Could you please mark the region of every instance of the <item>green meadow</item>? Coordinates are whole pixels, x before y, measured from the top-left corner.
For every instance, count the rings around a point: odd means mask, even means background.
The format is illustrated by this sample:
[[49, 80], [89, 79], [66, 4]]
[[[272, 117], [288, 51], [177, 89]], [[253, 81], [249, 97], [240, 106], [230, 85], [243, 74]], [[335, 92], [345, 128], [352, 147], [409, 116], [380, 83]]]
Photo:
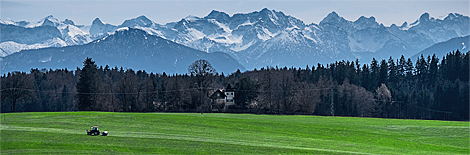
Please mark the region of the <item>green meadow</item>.
[[[30, 113], [9, 113], [1, 114], [1, 154], [469, 154], [469, 122], [422, 120], [412, 120], [365, 118], [309, 116], [293, 115], [258, 115], [248, 114], [194, 113], [124, 113], [102, 112], [34, 112]], [[91, 126], [99, 126], [100, 130], [109, 132], [109, 136], [92, 136], [86, 135], [86, 131]]]

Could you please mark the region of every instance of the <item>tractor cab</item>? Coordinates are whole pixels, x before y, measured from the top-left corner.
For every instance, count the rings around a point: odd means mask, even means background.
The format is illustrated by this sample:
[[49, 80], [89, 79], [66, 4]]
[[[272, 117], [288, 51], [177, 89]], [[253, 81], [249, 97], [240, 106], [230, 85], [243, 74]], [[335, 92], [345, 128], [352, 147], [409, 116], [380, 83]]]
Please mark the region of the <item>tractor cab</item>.
[[97, 126], [94, 126], [90, 127], [90, 130], [87, 130], [87, 135], [93, 135], [97, 136], [95, 135], [99, 135], [101, 134], [103, 136], [107, 136], [108, 134], [108, 132], [107, 131], [101, 132], [100, 131]]
[[100, 132], [97, 126], [94, 126], [90, 127], [90, 130], [87, 130], [87, 135], [100, 135]]

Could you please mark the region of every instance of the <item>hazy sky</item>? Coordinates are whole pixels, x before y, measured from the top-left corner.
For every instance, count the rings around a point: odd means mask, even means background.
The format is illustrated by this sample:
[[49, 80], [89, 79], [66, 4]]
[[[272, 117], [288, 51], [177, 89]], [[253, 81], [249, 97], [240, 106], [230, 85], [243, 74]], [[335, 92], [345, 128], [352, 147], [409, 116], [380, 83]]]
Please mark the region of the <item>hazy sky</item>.
[[470, 12], [470, 0], [237, 0], [207, 0], [203, 1], [195, 0], [159, 0], [155, 1], [147, 0], [134, 1], [124, 0], [117, 0], [113, 1], [107, 0], [31, 0], [24, 1], [20, 0], [8, 1], [2, 0], [0, 4], [1, 13], [0, 15], [1, 19], [8, 19], [16, 21], [24, 20], [35, 22], [49, 15], [52, 15], [59, 20], [72, 19], [76, 24], [83, 25], [91, 25], [93, 19], [98, 18], [107, 23], [117, 25], [121, 24], [124, 20], [144, 15], [150, 19], [160, 24], [177, 21], [189, 15], [203, 17], [209, 14], [213, 10], [217, 10], [225, 12], [232, 16], [234, 13], [247, 13], [255, 11], [259, 11], [264, 8], [280, 11], [304, 21], [307, 24], [314, 23], [318, 24], [329, 13], [334, 11], [348, 20], [355, 21], [361, 16], [369, 17], [374, 16], [378, 22], [388, 26], [394, 23], [400, 25], [406, 21], [409, 23], [414, 22], [423, 12], [428, 12], [432, 17], [439, 18], [443, 18], [449, 13], [457, 13], [469, 16]]

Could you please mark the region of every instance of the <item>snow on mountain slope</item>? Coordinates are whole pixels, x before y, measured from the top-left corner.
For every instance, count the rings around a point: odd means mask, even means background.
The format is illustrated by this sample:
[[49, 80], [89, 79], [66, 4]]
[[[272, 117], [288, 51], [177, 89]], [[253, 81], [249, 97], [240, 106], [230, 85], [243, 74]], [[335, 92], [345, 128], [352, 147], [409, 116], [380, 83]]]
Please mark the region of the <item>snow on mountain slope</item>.
[[133, 27], [137, 26], [144, 27], [148, 25], [154, 23], [151, 20], [146, 17], [142, 15], [142, 16], [137, 17], [137, 18], [126, 20], [119, 26], [122, 27]]
[[72, 25], [68, 25], [62, 30], [62, 34], [64, 38], [67, 37], [75, 37], [77, 35], [84, 35], [88, 34], [86, 33], [77, 27]]
[[29, 23], [28, 25], [24, 26], [25, 27], [30, 28], [42, 26], [49, 26], [56, 27], [62, 24], [61, 23], [58, 19], [55, 18], [51, 15], [50, 15], [46, 17], [37, 22], [33, 23]]
[[16, 23], [14, 21], [10, 20], [6, 20], [0, 19], [0, 24], [11, 25], [16, 25]]
[[18, 52], [22, 50], [37, 49], [51, 47], [60, 47], [67, 46], [67, 43], [62, 40], [58, 38], [52, 38], [54, 39], [47, 40], [41, 43], [29, 44], [22, 44], [11, 41], [3, 42], [0, 43], [0, 57], [5, 57], [14, 53]]
[[89, 33], [93, 35], [98, 34], [105, 34], [110, 33], [115, 31], [118, 27], [113, 25], [102, 22], [99, 18], [94, 19], [90, 28]]
[[67, 25], [62, 31], [62, 36], [63, 40], [68, 44], [66, 45], [80, 45], [88, 43], [92, 41], [93, 40], [93, 36], [83, 31], [77, 27], [72, 25]]
[[190, 48], [170, 41], [154, 35], [149, 34], [142, 30], [124, 27], [117, 30], [104, 38], [96, 40], [84, 45], [71, 46], [56, 48], [47, 48], [31, 50], [26, 50], [4, 57], [1, 63], [1, 69], [2, 73], [18, 70], [23, 71], [28, 71], [32, 68], [66, 68], [73, 69], [82, 66], [83, 59], [90, 57], [94, 59], [98, 65], [120, 66], [137, 70], [145, 70], [149, 72], [160, 73], [164, 72], [169, 73], [177, 73], [181, 74], [187, 72], [187, 68], [190, 64], [199, 59], [204, 59], [209, 61], [216, 70], [218, 72], [230, 73], [235, 72], [237, 69], [244, 70], [246, 69], [234, 59], [227, 54], [219, 52], [211, 53], [207, 53]]
[[[282, 13], [267, 9], [264, 9], [259, 12], [255, 12], [247, 14], [234, 14], [232, 17], [225, 13], [214, 10], [207, 16], [202, 18], [199, 17], [189, 16], [178, 22], [165, 24], [167, 27], [178, 32], [178, 36], [173, 41], [201, 50], [212, 52], [219, 50], [218, 48], [195, 46], [194, 42], [203, 42], [205, 37], [208, 43], [214, 41], [220, 45], [215, 47], [225, 46], [232, 50], [237, 52], [248, 48], [252, 45], [271, 39], [282, 30], [288, 27], [304, 27], [304, 23], [299, 20], [289, 16], [287, 16]], [[213, 45], [211, 43], [207, 45]]]
[[373, 17], [368, 18], [362, 17], [353, 22], [348, 21], [343, 18], [339, 17], [336, 13], [332, 12], [319, 25], [322, 30], [329, 32], [325, 39], [335, 41], [336, 46], [343, 46], [342, 44], [347, 43], [354, 55], [361, 60], [369, 61], [374, 57], [378, 59], [386, 59], [391, 56], [396, 57], [403, 55], [409, 57], [426, 48], [440, 41], [469, 34], [470, 21], [468, 17], [457, 14], [450, 14], [443, 20], [431, 18], [428, 13], [424, 13], [418, 20], [409, 25], [405, 22], [402, 26], [398, 27], [393, 24], [389, 28], [377, 23]]
[[75, 25], [73, 21], [67, 19], [63, 21], [60, 21], [51, 15], [35, 23], [31, 23], [23, 21], [19, 22], [1, 22], [7, 24], [0, 24], [0, 28], [1, 30], [0, 35], [2, 36], [0, 44], [2, 49], [0, 55], [2, 56], [6, 56], [10, 54], [18, 52], [21, 50], [42, 48], [49, 47], [59, 47], [73, 45], [79, 45], [91, 42], [94, 39], [101, 37], [102, 36], [93, 36], [82, 30]]
[[[406, 22], [399, 26], [393, 24], [388, 27], [378, 23], [374, 17], [361, 17], [354, 21], [349, 21], [343, 18], [335, 12], [331, 12], [318, 24], [306, 24], [294, 17], [287, 15], [282, 12], [265, 8], [261, 10], [248, 13], [239, 13], [231, 16], [226, 13], [214, 10], [204, 17], [188, 16], [177, 22], [173, 22], [162, 25], [156, 23], [144, 16], [126, 20], [120, 25], [113, 25], [104, 23], [98, 17], [93, 21], [91, 26], [76, 26], [71, 20], [61, 21], [55, 20], [51, 15], [36, 23], [7, 21], [0, 21], [0, 23], [6, 23], [21, 27], [35, 24], [40, 27], [55, 26], [60, 33], [60, 38], [69, 45], [80, 45], [107, 36], [119, 28], [128, 27], [144, 30], [149, 34], [158, 36], [177, 43], [208, 53], [219, 52], [228, 53], [249, 69], [264, 67], [268, 65], [282, 65], [303, 67], [308, 64], [327, 63], [339, 60], [351, 60], [358, 59], [364, 62], [368, 62], [374, 57], [378, 59], [387, 59], [391, 56], [397, 58], [401, 55], [409, 57], [428, 47], [440, 42], [448, 40], [452, 38], [470, 35], [470, 22], [469, 17], [454, 13], [449, 14], [443, 19], [434, 19], [427, 12], [420, 16], [418, 20], [410, 24]], [[41, 42], [52, 38], [44, 37]], [[27, 43], [35, 44], [40, 42]]]
[[272, 39], [260, 43], [245, 50], [246, 51], [252, 51], [240, 53], [245, 57], [247, 67], [255, 68], [261, 66], [296, 66], [296, 67], [302, 63], [310, 64], [304, 58], [311, 58], [316, 56], [320, 56], [321, 49], [311, 40], [304, 37], [300, 29], [291, 29], [280, 32]]
[[17, 52], [21, 50], [42, 48], [49, 47], [56, 47], [76, 45], [82, 45], [90, 42], [96, 39], [102, 38], [108, 35], [124, 25], [145, 26], [149, 26], [153, 28], [145, 27], [139, 27], [156, 35], [163, 37], [162, 31], [155, 29], [161, 26], [155, 23], [154, 23], [144, 16], [141, 16], [135, 19], [127, 20], [120, 26], [116, 26], [102, 22], [98, 17], [93, 21], [91, 26], [75, 25], [73, 21], [68, 19], [61, 21], [50, 15], [37, 22], [30, 23], [25, 21], [17, 22], [6, 20], [0, 20], [1, 36], [1, 44], [2, 50], [0, 54], [1, 56], [5, 56]]
[[370, 28], [379, 28], [380, 26], [376, 21], [374, 17], [370, 17], [368, 18], [363, 16], [362, 15], [359, 19], [353, 22], [354, 27], [359, 30]]
[[409, 29], [411, 31], [415, 31], [420, 34], [422, 34], [431, 39], [435, 43], [446, 41], [452, 38], [458, 37], [462, 37], [468, 35], [470, 30], [469, 25], [468, 27], [470, 21], [469, 17], [465, 16], [455, 13], [451, 13], [445, 18], [443, 20], [439, 19], [432, 18], [428, 13], [424, 13], [419, 19], [413, 23], [418, 23]]

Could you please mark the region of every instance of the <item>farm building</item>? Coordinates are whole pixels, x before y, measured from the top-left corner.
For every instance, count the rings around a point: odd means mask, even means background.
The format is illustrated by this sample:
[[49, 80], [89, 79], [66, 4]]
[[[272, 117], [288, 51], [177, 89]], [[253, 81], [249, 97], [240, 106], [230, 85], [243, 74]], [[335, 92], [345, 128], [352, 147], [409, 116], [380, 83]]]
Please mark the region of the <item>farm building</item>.
[[211, 102], [211, 107], [212, 111], [225, 111], [230, 105], [234, 105], [234, 94], [235, 96], [234, 90], [231, 86], [230, 84], [224, 89], [219, 89], [215, 91], [211, 96], [210, 94]]

